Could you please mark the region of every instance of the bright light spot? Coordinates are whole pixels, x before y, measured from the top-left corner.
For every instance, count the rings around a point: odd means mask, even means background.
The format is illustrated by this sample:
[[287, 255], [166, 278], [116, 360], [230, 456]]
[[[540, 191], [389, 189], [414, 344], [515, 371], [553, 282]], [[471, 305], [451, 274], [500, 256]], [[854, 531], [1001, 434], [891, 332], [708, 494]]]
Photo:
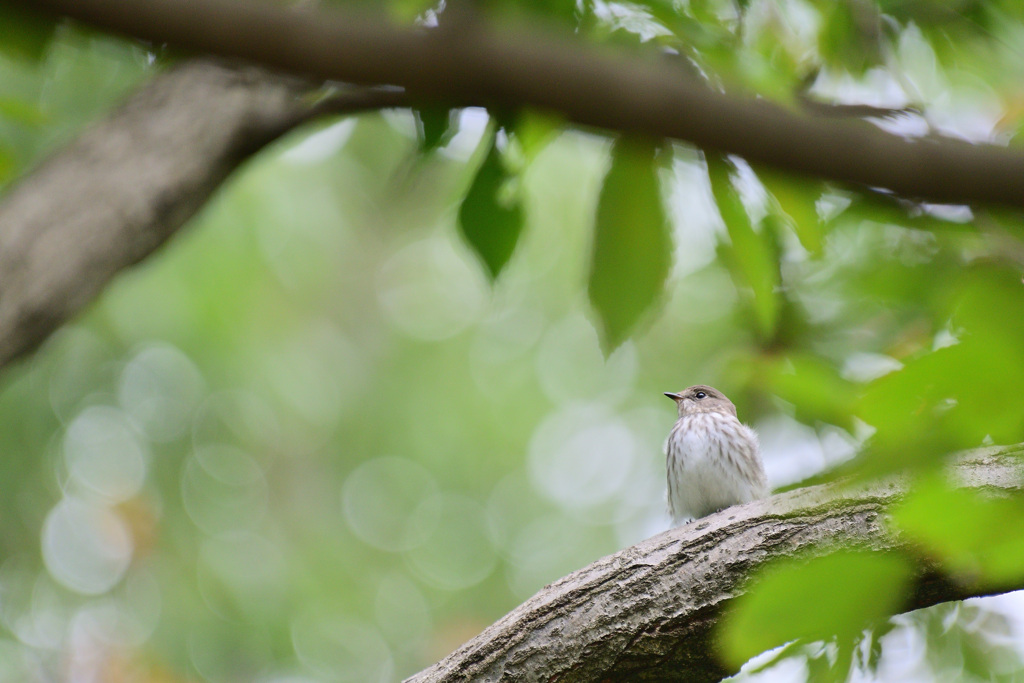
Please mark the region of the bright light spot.
[[512, 359], [521, 357], [532, 348], [539, 338], [543, 329], [544, 319], [543, 314], [531, 308], [519, 307], [508, 307], [490, 314], [480, 322], [472, 350], [473, 356], [481, 363], [500, 364]]
[[411, 568], [420, 579], [436, 587], [447, 590], [458, 590], [470, 587], [482, 581], [490, 575], [497, 563], [497, 554], [488, 534], [486, 512], [480, 504], [468, 498], [451, 494], [440, 494], [439, 499], [440, 518], [433, 534], [421, 545], [409, 552], [407, 556]]
[[843, 378], [856, 382], [868, 382], [903, 368], [903, 363], [888, 355], [864, 352], [854, 352], [846, 357], [841, 373]]
[[205, 383], [199, 371], [189, 358], [175, 347], [168, 345], [154, 345], [139, 352], [127, 364], [121, 374], [118, 390], [118, 398], [120, 406], [139, 423], [150, 438], [156, 441], [169, 441], [177, 437], [190, 426], [193, 415], [205, 392]]
[[845, 71], [837, 72], [826, 70], [820, 71], [808, 94], [818, 97], [823, 101], [834, 102], [838, 104], [861, 104], [885, 108], [901, 108], [907, 106], [908, 98], [901, 84], [889, 71], [878, 68], [871, 68], [859, 79]]
[[[20, 641], [32, 647], [53, 650], [57, 649], [65, 639], [68, 614], [66, 591], [48, 576], [44, 574], [34, 574], [24, 587], [24, 599], [27, 603], [27, 608], [11, 620], [12, 628]], [[5, 595], [8, 603], [6, 611], [10, 611], [10, 604], [18, 595]]]
[[557, 404], [573, 400], [591, 400], [602, 398], [609, 402], [628, 395], [633, 385], [637, 371], [637, 361], [635, 347], [631, 342], [626, 342], [606, 360], [602, 354], [594, 327], [580, 314], [572, 314], [551, 327], [541, 340], [537, 360], [538, 379], [547, 396]]
[[635, 459], [637, 444], [629, 428], [602, 406], [590, 404], [573, 404], [547, 418], [534, 433], [530, 443], [528, 466], [533, 486], [548, 498], [566, 508], [584, 508], [605, 502], [614, 496], [623, 488]]
[[325, 320], [318, 320], [296, 334], [286, 343], [266, 353], [262, 370], [277, 392], [297, 414], [310, 423], [318, 425], [333, 425], [337, 420], [341, 410], [359, 395], [364, 386], [366, 378], [366, 365], [358, 350], [332, 322]]
[[468, 161], [479, 146], [489, 121], [489, 116], [484, 108], [469, 107], [461, 110], [456, 133], [440, 151], [442, 155], [460, 162]]
[[603, 0], [594, 0], [592, 10], [596, 18], [609, 25], [612, 30], [623, 30], [639, 36], [641, 41], [645, 42], [661, 36], [672, 36], [672, 32], [655, 19], [652, 14], [640, 5], [632, 3], [616, 2], [607, 2]]
[[416, 140], [418, 137], [418, 127], [415, 118], [411, 110], [405, 109], [384, 109], [379, 112], [382, 119], [395, 131], [409, 139]]
[[371, 626], [359, 621], [322, 611], [306, 613], [293, 622], [291, 630], [293, 647], [300, 662], [319, 676], [338, 683], [391, 683], [394, 676], [394, 665], [390, 649], [379, 633]]
[[438, 524], [437, 485], [429, 472], [417, 463], [399, 457], [380, 457], [360, 465], [347, 478], [342, 489], [342, 506], [345, 519], [351, 529], [363, 541], [379, 549], [396, 552], [411, 549], [423, 543]]
[[245, 528], [251, 528], [262, 520], [267, 504], [267, 485], [264, 471], [251, 456], [233, 446], [211, 444], [198, 447], [184, 466], [181, 485], [182, 499], [185, 510], [194, 523], [206, 533], [214, 535]]
[[379, 581], [374, 607], [375, 620], [384, 635], [393, 643], [409, 646], [426, 637], [429, 633], [432, 623], [430, 608], [420, 589], [403, 574], [394, 573], [385, 576]]
[[286, 562], [279, 547], [271, 541], [255, 532], [243, 530], [233, 533], [221, 535], [214, 539], [208, 539], [203, 542], [200, 553], [202, 563], [213, 570], [221, 579], [231, 585], [233, 589], [273, 587], [279, 586], [286, 569]]
[[120, 581], [128, 567], [132, 555], [133, 545], [128, 527], [120, 517], [108, 509], [71, 498], [65, 498], [47, 515], [42, 531], [42, 548], [44, 563], [53, 578], [71, 590], [86, 594], [95, 595], [107, 592]]
[[429, 341], [438, 341], [454, 336], [476, 321], [486, 301], [487, 289], [479, 267], [457, 252], [448, 238], [432, 237], [406, 246], [390, 258], [381, 269], [378, 279], [378, 296], [380, 304], [390, 323], [397, 329], [414, 338]]
[[537, 342], [544, 327], [544, 316], [533, 308], [519, 307], [508, 307], [487, 316], [478, 326], [469, 355], [470, 368], [474, 382], [483, 393], [493, 396], [503, 394], [515, 395], [515, 389], [531, 379], [528, 373], [510, 371], [509, 362], [520, 361], [528, 367], [531, 360], [527, 355]]
[[121, 622], [120, 636], [123, 642], [137, 646], [148, 640], [159, 624], [163, 605], [161, 587], [153, 573], [147, 568], [139, 567], [133, 569], [119, 589], [119, 601], [118, 606]]
[[539, 516], [551, 511], [552, 507], [549, 502], [538, 494], [530, 484], [526, 472], [522, 470], [517, 470], [507, 475], [494, 486], [487, 500], [488, 525], [489, 533], [493, 543], [497, 546], [503, 555], [508, 556], [514, 539], [521, 529]]
[[145, 480], [147, 461], [149, 457], [148, 449], [131, 423], [120, 410], [104, 406], [94, 406], [86, 409], [73, 420], [65, 433], [63, 448], [66, 463], [72, 481], [112, 503], [120, 502], [129, 499], [139, 491]]
[[716, 258], [717, 230], [719, 215], [708, 184], [707, 173], [703, 165], [696, 160], [680, 159], [676, 157], [671, 168], [671, 181], [665, 185], [669, 188], [667, 201], [675, 235], [675, 246], [672, 271], [673, 279], [680, 279], [712, 262]]
[[947, 327], [937, 332], [934, 337], [932, 345], [932, 350], [936, 350], [958, 344], [960, 341], [958, 337]]
[[860, 441], [841, 429], [834, 427], [823, 427], [820, 436], [816, 430], [786, 415], [778, 414], [757, 423], [756, 427], [764, 459], [768, 479], [772, 487], [785, 486], [802, 480], [819, 473], [853, 456]]
[[193, 443], [199, 445], [221, 441], [229, 441], [253, 444], [257, 444], [265, 448], [273, 448], [279, 445], [281, 441], [280, 427], [274, 410], [259, 396], [253, 393], [240, 391], [225, 391], [211, 395], [203, 405], [194, 421], [193, 428]]
[[349, 117], [334, 124], [308, 135], [281, 154], [280, 158], [284, 161], [299, 164], [311, 164], [323, 161], [337, 154], [343, 147], [350, 137], [356, 126], [357, 119]]

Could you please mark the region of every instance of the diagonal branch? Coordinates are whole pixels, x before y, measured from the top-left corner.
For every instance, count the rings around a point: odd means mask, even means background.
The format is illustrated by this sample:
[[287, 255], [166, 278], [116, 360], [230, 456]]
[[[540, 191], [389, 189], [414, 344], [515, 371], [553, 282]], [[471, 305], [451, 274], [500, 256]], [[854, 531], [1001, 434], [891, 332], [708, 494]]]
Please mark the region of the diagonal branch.
[[342, 93], [314, 105], [299, 98], [314, 87], [296, 78], [276, 76], [259, 69], [196, 60], [157, 76], [113, 113], [54, 155], [9, 190], [0, 204], [0, 365], [33, 348], [59, 325], [83, 308], [118, 271], [144, 258], [161, 245], [202, 206], [219, 185], [249, 155], [313, 115], [348, 113], [400, 104], [403, 93], [366, 91]]
[[[473, 680], [566, 681], [716, 681], [732, 673], [714, 658], [713, 630], [732, 598], [741, 593], [748, 573], [769, 560], [807, 551], [820, 552], [839, 546], [855, 546], [882, 552], [905, 549], [884, 527], [885, 509], [903, 494], [899, 485], [878, 485], [867, 490], [843, 491], [826, 485], [795, 490], [721, 512], [657, 536], [598, 561], [550, 585], [437, 664], [409, 678], [405, 683], [444, 683]], [[1024, 468], [1018, 454], [989, 449], [972, 452], [956, 464], [954, 475], [959, 484], [977, 490], [1024, 491]], [[995, 588], [962, 583], [940, 572], [934, 564], [918, 556], [918, 567], [909, 609], [996, 592]], [[999, 589], [1024, 589], [1024, 583]]]
[[667, 61], [607, 49], [540, 30], [492, 26], [467, 16], [442, 30], [401, 29], [385, 19], [345, 10], [299, 11], [234, 0], [32, 0], [31, 4], [110, 30], [324, 78], [369, 85], [395, 84], [418, 96], [456, 106], [536, 107], [558, 112], [577, 124], [689, 141], [704, 148], [736, 154], [749, 160], [813, 176], [891, 190], [904, 196], [948, 203], [995, 202], [1024, 208], [1024, 154], [993, 145], [975, 145], [953, 140], [909, 140], [881, 131], [870, 124], [797, 114], [767, 101], [714, 92]]

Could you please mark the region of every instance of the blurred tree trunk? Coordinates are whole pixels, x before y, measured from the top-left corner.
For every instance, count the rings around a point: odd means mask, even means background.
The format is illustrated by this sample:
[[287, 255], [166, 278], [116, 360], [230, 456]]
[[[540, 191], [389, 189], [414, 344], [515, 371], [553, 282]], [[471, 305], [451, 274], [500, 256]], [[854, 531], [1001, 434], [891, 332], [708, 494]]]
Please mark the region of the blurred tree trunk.
[[193, 61], [156, 77], [114, 112], [50, 158], [6, 192], [0, 207], [0, 358], [0, 365], [31, 349], [91, 301], [117, 272], [152, 253], [192, 216], [247, 155], [272, 140], [298, 111], [297, 95], [309, 87], [297, 79], [272, 77], [254, 68], [237, 69], [207, 61]]
[[314, 103], [301, 97], [314, 91], [317, 84], [250, 66], [199, 59], [185, 62], [153, 78], [123, 104], [13, 185], [0, 203], [0, 367], [32, 349], [94, 299], [119, 271], [141, 260], [161, 246], [206, 203], [223, 181], [254, 153], [311, 117], [387, 107], [405, 101], [402, 93], [366, 91], [343, 93]]

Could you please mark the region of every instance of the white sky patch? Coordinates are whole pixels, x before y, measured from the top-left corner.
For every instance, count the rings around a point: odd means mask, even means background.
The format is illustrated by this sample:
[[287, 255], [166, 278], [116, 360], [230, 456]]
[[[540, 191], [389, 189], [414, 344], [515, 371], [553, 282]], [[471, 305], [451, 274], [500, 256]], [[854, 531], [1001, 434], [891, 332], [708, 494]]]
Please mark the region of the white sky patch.
[[841, 371], [841, 376], [846, 379], [857, 382], [867, 382], [903, 368], [903, 363], [896, 359], [883, 354], [860, 352], [855, 352], [847, 356]]
[[284, 152], [280, 158], [287, 162], [297, 164], [311, 164], [323, 161], [338, 153], [344, 146], [355, 129], [356, 119], [350, 117], [307, 136]]
[[441, 154], [448, 158], [458, 161], [468, 161], [479, 145], [489, 122], [489, 117], [485, 109], [476, 107], [471, 107], [461, 110], [457, 124], [458, 130], [445, 146], [439, 150]]

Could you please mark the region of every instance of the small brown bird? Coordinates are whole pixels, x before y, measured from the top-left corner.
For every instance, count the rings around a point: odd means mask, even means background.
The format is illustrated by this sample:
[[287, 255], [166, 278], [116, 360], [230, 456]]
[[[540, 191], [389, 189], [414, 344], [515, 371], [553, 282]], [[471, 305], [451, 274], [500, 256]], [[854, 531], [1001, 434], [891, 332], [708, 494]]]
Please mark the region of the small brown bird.
[[664, 393], [676, 401], [679, 418], [670, 433], [666, 444], [668, 492], [668, 503], [675, 527], [688, 518], [700, 518], [732, 505], [766, 497], [769, 491], [756, 433], [738, 420], [735, 405], [718, 390], [706, 385], [694, 385], [678, 393]]

